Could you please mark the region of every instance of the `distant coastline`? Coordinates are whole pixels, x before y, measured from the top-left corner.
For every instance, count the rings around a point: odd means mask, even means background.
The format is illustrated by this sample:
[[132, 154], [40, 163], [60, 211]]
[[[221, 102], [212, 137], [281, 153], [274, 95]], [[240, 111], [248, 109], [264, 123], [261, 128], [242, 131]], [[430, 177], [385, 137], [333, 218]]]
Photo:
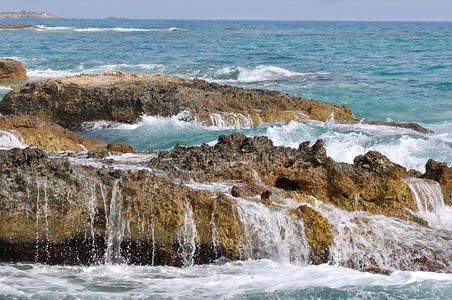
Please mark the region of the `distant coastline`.
[[55, 16], [51, 14], [44, 12], [36, 12], [24, 10], [20, 10], [22, 11], [14, 12], [0, 12], [0, 19], [7, 19], [5, 18], [14, 19], [20, 19], [24, 18], [31, 19], [61, 19], [61, 17]]
[[107, 17], [106, 19], [111, 20], [130, 20], [129, 18], [118, 16], [109, 16], [111, 17]]

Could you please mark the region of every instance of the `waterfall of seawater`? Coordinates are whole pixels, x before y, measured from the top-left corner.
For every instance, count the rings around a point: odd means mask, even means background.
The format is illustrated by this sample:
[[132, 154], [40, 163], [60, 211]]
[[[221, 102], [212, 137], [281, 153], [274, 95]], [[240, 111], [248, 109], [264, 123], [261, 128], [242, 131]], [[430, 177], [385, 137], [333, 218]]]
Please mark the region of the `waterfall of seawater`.
[[351, 212], [342, 210], [333, 205], [316, 200], [313, 208], [325, 215], [333, 226], [333, 245], [330, 249], [332, 262], [342, 266], [358, 269], [378, 268], [384, 270], [425, 269], [424, 261], [434, 261], [437, 269], [452, 270], [450, 263], [450, 258], [452, 246], [452, 242], [447, 231], [438, 230], [398, 219], [377, 215], [362, 211], [355, 211]]
[[259, 197], [253, 199], [238, 199], [237, 213], [242, 224], [246, 242], [244, 256], [248, 258], [258, 259], [267, 258], [283, 262], [306, 263], [309, 256], [309, 252], [304, 229], [304, 225], [301, 219], [297, 219], [289, 214], [290, 207], [277, 205], [270, 207], [261, 203]]
[[440, 185], [435, 181], [426, 179], [412, 178], [408, 178], [404, 180], [408, 185], [417, 203], [417, 210], [416, 214], [427, 221], [429, 225], [435, 228], [440, 228], [448, 230], [452, 230], [452, 207], [446, 205], [443, 196]]
[[107, 264], [118, 263], [124, 262], [121, 255], [121, 244], [124, 233], [125, 227], [125, 222], [123, 217], [122, 206], [122, 199], [119, 187], [119, 179], [114, 182], [112, 189], [111, 199], [109, 207], [107, 206], [105, 196], [103, 195], [106, 217], [106, 239], [107, 247], [105, 255], [105, 261]]
[[187, 201], [182, 208], [184, 213], [184, 222], [182, 225], [182, 229], [180, 232], [180, 237], [179, 237], [181, 248], [183, 255], [183, 262], [184, 266], [190, 266], [194, 264], [194, 257], [196, 250], [196, 244], [195, 240], [197, 233], [196, 225], [191, 204]]

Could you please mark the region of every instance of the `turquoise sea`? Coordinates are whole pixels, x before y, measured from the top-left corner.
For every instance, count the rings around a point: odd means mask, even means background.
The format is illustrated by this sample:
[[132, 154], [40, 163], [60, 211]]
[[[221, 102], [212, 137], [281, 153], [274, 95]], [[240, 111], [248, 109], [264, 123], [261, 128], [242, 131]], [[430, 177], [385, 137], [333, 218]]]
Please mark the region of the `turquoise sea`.
[[[201, 124], [182, 121], [178, 117], [164, 118], [145, 116], [136, 124], [117, 124], [102, 122], [87, 124], [80, 133], [86, 136], [129, 144], [141, 151], [170, 149], [176, 144], [191, 145], [214, 142], [220, 134], [239, 131], [249, 135], [267, 135], [278, 145], [297, 147], [300, 142], [308, 140], [312, 143], [319, 138], [324, 139], [327, 153], [337, 161], [352, 162], [355, 156], [371, 150], [379, 151], [404, 167], [423, 171], [429, 157], [452, 165], [452, 23], [392, 22], [238, 21], [153, 20], [0, 20], [0, 24], [24, 23], [38, 25], [38, 29], [0, 30], [0, 57], [11, 57], [24, 63], [31, 81], [85, 73], [99, 73], [118, 70], [130, 72], [161, 73], [250, 88], [272, 89], [296, 95], [349, 106], [357, 117], [375, 121], [417, 122], [436, 133], [422, 134], [409, 130], [381, 126], [336, 124], [333, 118], [326, 122], [275, 124], [262, 124], [259, 128], [207, 127]], [[262, 260], [183, 268], [118, 266], [73, 267], [53, 267], [34, 264], [0, 264], [0, 298], [67, 299], [139, 298], [201, 298], [334, 299], [452, 299], [452, 275], [421, 272], [395, 272], [391, 276], [375, 275], [333, 266], [290, 265], [269, 260]], [[12, 88], [0, 86], [0, 99]]]

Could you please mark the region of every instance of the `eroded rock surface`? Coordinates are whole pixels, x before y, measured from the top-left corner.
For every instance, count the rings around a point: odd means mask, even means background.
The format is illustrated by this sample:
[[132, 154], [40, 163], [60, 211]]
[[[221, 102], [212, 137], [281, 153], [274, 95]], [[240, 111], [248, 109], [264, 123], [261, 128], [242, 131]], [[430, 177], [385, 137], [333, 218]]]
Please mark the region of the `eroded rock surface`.
[[[215, 146], [205, 144], [200, 147], [188, 147], [176, 146], [173, 150], [160, 152], [158, 157], [149, 162], [149, 167], [165, 170], [177, 178], [192, 179], [201, 182], [223, 180], [239, 180], [247, 182], [260, 194], [265, 191], [266, 187], [274, 187], [300, 198], [313, 196], [320, 200], [332, 203], [341, 208], [349, 211], [357, 209], [408, 220], [413, 218], [406, 208], [416, 211], [416, 204], [407, 185], [403, 182], [402, 177], [406, 169], [394, 163], [380, 153], [373, 151], [355, 158], [354, 164], [337, 163], [327, 156], [322, 140], [318, 140], [311, 148], [308, 143], [301, 143], [299, 149], [284, 147], [275, 147], [270, 139], [264, 136], [251, 138], [238, 133], [228, 136], [221, 136]], [[258, 174], [259, 180], [262, 180], [262, 185], [257, 184], [254, 174]], [[277, 194], [271, 197], [278, 198]]]
[[452, 206], [452, 167], [448, 167], [447, 163], [437, 162], [433, 160], [431, 158], [426, 165], [426, 171], [423, 177], [437, 181], [441, 186], [444, 198], [445, 203]]
[[[298, 149], [274, 146], [267, 137], [248, 138], [240, 134], [221, 136], [216, 146], [182, 147], [137, 159], [138, 165], [130, 169], [115, 164], [114, 160], [103, 151], [89, 151], [82, 162], [79, 154], [64, 153], [50, 156], [41, 150], [29, 148], [0, 151], [0, 261], [33, 261], [55, 264], [87, 264], [105, 261], [177, 266], [212, 262], [221, 257], [228, 259], [266, 258], [283, 259], [315, 263], [335, 262], [363, 270], [389, 269], [392, 265], [404, 270], [452, 271], [451, 254], [446, 232], [436, 235], [432, 230], [412, 222], [406, 222], [409, 232], [425, 231], [433, 236], [438, 247], [391, 239], [385, 245], [385, 235], [369, 232], [378, 237], [385, 256], [385, 263], [370, 259], [364, 264], [359, 256], [347, 255], [346, 259], [337, 254], [337, 249], [344, 246], [340, 243], [361, 245], [362, 228], [394, 223], [406, 224], [399, 220], [383, 217], [373, 219], [371, 214], [365, 217], [355, 218], [352, 212], [359, 210], [409, 220], [413, 219], [406, 209], [415, 210], [415, 204], [407, 186], [400, 178], [405, 170], [377, 152], [371, 152], [356, 158], [354, 164], [336, 163], [327, 157], [321, 141], [317, 141], [312, 147], [303, 142]], [[319, 201], [340, 209], [336, 213], [346, 215], [350, 228], [335, 220], [332, 224], [329, 219], [337, 214], [332, 210], [328, 218], [313, 205]], [[371, 237], [368, 247], [374, 248]]]
[[103, 120], [132, 123], [144, 114], [167, 117], [176, 115], [184, 111], [190, 112], [190, 116], [208, 125], [258, 126], [260, 122], [286, 122], [299, 118], [307, 118], [324, 121], [331, 117], [332, 113], [337, 121], [342, 122], [356, 121], [350, 109], [344, 106], [296, 97], [278, 92], [261, 90], [250, 90], [228, 86], [224, 86], [196, 79], [192, 80], [157, 74], [151, 75], [116, 72], [94, 75], [83, 75], [29, 83], [9, 93], [0, 103], [0, 113], [5, 114], [32, 114], [44, 120], [56, 122], [64, 126], [74, 126], [86, 121], [98, 121]]
[[12, 59], [7, 58], [5, 59], [0, 59], [0, 84], [5, 83], [20, 81], [27, 80], [28, 78], [29, 77], [25, 74], [27, 73], [25, 69], [21, 63]]
[[96, 139], [91, 140], [75, 134], [68, 130], [63, 128], [56, 124], [44, 121], [32, 116], [0, 116], [0, 130], [9, 132], [15, 135], [27, 144], [46, 151], [75, 151], [98, 150], [106, 149], [106, 144]]

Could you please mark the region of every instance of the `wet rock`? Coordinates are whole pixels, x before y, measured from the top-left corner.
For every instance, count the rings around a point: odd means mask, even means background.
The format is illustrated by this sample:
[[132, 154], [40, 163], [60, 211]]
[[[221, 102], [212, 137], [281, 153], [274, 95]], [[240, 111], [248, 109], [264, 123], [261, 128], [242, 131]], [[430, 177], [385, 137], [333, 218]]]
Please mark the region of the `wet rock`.
[[329, 261], [330, 251], [330, 246], [332, 246], [333, 240], [333, 227], [325, 217], [320, 213], [306, 205], [302, 205], [296, 209], [296, 213], [303, 219], [306, 236], [307, 241], [309, 245], [311, 253], [310, 259], [312, 264], [317, 264], [326, 263]]
[[132, 146], [128, 145], [121, 144], [117, 143], [109, 143], [107, 146], [107, 150], [110, 151], [124, 153], [134, 153], [134, 150]]
[[28, 78], [26, 74], [26, 70], [25, 69], [21, 63], [12, 59], [5, 58], [7, 59], [0, 59], [0, 84], [5, 83], [20, 81], [27, 80]]
[[261, 90], [250, 90], [211, 83], [197, 79], [192, 80], [156, 74], [152, 75], [116, 72], [94, 75], [82, 75], [54, 80], [31, 82], [9, 93], [0, 104], [0, 113], [5, 114], [32, 114], [44, 120], [56, 122], [66, 127], [76, 126], [83, 122], [104, 120], [130, 123], [135, 122], [142, 114], [167, 117], [176, 115], [186, 110], [191, 114], [185, 118], [189, 120], [197, 119], [207, 125], [232, 126], [236, 125], [241, 127], [258, 126], [260, 122], [288, 122], [295, 119], [308, 118], [325, 121], [334, 113], [335, 119], [340, 122], [356, 121], [348, 107], [300, 98], [278, 92]]
[[57, 125], [49, 122], [42, 121], [36, 117], [28, 116], [0, 116], [0, 130], [7, 131], [15, 134], [20, 139], [29, 145], [47, 151], [80, 151], [105, 149], [105, 144], [99, 140], [95, 139], [87, 139]]
[[[337, 163], [327, 156], [321, 140], [317, 141], [312, 147], [305, 145], [299, 149], [284, 147], [275, 147], [270, 139], [266, 137], [256, 137], [250, 138], [238, 133], [227, 136], [220, 136], [215, 146], [195, 147], [177, 147], [170, 151], [163, 151], [159, 153], [158, 157], [151, 160], [148, 165], [152, 168], [163, 169], [176, 178], [192, 178], [200, 182], [224, 180], [239, 180], [248, 184], [265, 185], [259, 194], [271, 187], [290, 193], [296, 192], [297, 197], [302, 198], [313, 196], [320, 200], [331, 203], [345, 210], [353, 210], [358, 209], [408, 220], [413, 217], [405, 209], [416, 210], [416, 204], [408, 187], [402, 180], [402, 176], [405, 172], [404, 168], [392, 162], [380, 153], [372, 151], [356, 158], [354, 164]], [[256, 182], [256, 177], [252, 174], [257, 174], [261, 182]]]
[[[91, 264], [105, 261], [109, 237], [116, 237], [115, 243], [121, 245], [115, 256], [122, 261], [135, 264], [148, 264], [181, 266], [188, 263], [209, 263], [222, 256], [234, 260], [240, 259], [239, 244], [243, 242], [243, 233], [233, 210], [234, 202], [223, 196], [215, 197], [209, 192], [192, 190], [169, 179], [144, 170], [134, 173], [109, 169], [96, 169], [92, 167], [72, 165], [66, 159], [50, 158], [41, 150], [35, 148], [17, 149], [0, 152], [0, 251], [0, 261], [42, 262], [52, 264]], [[192, 218], [196, 229], [191, 237], [190, 230], [183, 230], [187, 218]], [[193, 245], [193, 251], [186, 250]]]
[[362, 123], [373, 125], [379, 125], [397, 127], [408, 129], [409, 129], [425, 134], [429, 134], [434, 132], [430, 130], [421, 126], [417, 123], [413, 122], [407, 123], [387, 122], [379, 121], [368, 121], [366, 120]]
[[431, 158], [426, 164], [426, 171], [423, 177], [429, 179], [437, 181], [441, 185], [442, 193], [443, 191], [444, 200], [447, 205], [452, 205], [452, 167], [448, 167], [447, 163], [437, 162], [433, 160]]
[[[54, 154], [51, 158], [43, 151], [35, 148], [15, 149], [0, 152], [0, 261], [40, 262], [54, 264], [87, 264], [111, 261], [131, 263], [180, 266], [195, 263], [210, 263], [221, 257], [231, 260], [254, 258], [260, 249], [250, 247], [250, 239], [260, 239], [255, 234], [247, 235], [239, 201], [248, 201], [267, 211], [282, 209], [284, 216], [302, 219], [310, 253], [308, 260], [313, 263], [323, 263], [329, 260], [333, 245], [331, 224], [323, 215], [304, 203], [313, 203], [312, 195], [319, 200], [347, 210], [361, 210], [411, 220], [406, 208], [415, 210], [415, 204], [406, 185], [401, 179], [405, 170], [378, 153], [370, 152], [357, 158], [354, 164], [336, 163], [326, 156], [321, 140], [315, 146], [298, 149], [275, 147], [267, 137], [248, 138], [240, 133], [221, 137], [215, 146], [183, 147], [179, 146], [170, 151], [163, 151], [143, 164], [144, 169], [134, 172], [118, 169], [76, 165]], [[426, 248], [422, 245], [410, 247], [391, 240], [387, 247], [392, 247], [395, 263], [398, 256], [404, 257], [399, 269], [410, 270], [428, 270], [450, 272], [451, 268], [447, 250]], [[234, 184], [231, 193], [208, 188], [197, 188], [193, 182], [222, 184], [225, 180]], [[364, 265], [352, 256], [339, 260], [340, 264], [358, 269], [379, 267], [370, 261]], [[292, 239], [298, 231], [284, 227], [278, 228], [282, 240]], [[288, 189], [274, 186], [281, 177], [297, 184]], [[102, 152], [94, 151], [86, 155], [108, 165]], [[360, 238], [359, 225], [347, 241]], [[285, 206], [283, 199], [290, 199], [291, 207]], [[259, 202], [259, 197], [270, 200], [270, 193], [272, 200]], [[429, 232], [442, 232], [422, 227]], [[343, 228], [343, 233], [347, 235], [347, 228]]]

